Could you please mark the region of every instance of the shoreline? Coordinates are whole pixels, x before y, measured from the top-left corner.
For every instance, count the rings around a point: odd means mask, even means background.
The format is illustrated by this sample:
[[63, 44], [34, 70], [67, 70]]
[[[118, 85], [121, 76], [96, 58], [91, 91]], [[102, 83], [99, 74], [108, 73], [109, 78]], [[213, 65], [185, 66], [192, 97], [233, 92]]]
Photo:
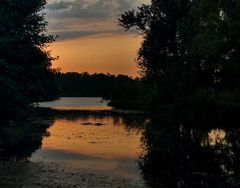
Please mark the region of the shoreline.
[[127, 178], [122, 176], [99, 170], [87, 168], [81, 168], [81, 169], [74, 167], [70, 168], [64, 164], [60, 162], [42, 162], [22, 161], [12, 162], [0, 161], [0, 168], [1, 172], [0, 177], [0, 187], [9, 188], [17, 187], [22, 188], [41, 188], [45, 187], [52, 188], [86, 188], [90, 187], [99, 188], [107, 187], [116, 188], [144, 188], [147, 186], [140, 182], [135, 181], [131, 178]]

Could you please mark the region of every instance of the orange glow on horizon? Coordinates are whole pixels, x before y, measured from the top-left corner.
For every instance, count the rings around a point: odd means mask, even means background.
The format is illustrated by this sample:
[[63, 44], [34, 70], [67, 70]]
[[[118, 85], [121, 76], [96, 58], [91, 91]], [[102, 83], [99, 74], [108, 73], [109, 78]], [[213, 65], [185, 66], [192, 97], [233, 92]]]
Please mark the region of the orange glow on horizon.
[[61, 58], [53, 63], [53, 68], [61, 68], [62, 72], [89, 72], [90, 74], [95, 73], [108, 73], [117, 75], [118, 74], [124, 74], [135, 77], [138, 76], [138, 70], [135, 59], [136, 59], [138, 50], [142, 39], [141, 37], [137, 37], [132, 34], [120, 34], [118, 35], [111, 34], [107, 35], [101, 35], [89, 36], [76, 39], [67, 40], [59, 41], [54, 42], [50, 47], [53, 56], [58, 56]]

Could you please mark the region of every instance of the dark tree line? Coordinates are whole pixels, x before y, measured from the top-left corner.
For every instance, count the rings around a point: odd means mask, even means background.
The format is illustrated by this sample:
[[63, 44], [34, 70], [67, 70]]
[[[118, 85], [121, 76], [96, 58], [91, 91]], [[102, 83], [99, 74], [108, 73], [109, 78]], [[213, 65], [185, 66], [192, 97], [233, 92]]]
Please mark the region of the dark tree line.
[[239, 61], [240, 41], [240, 0], [215, 0], [211, 1], [205, 0], [152, 0], [150, 5], [143, 5], [136, 10], [131, 10], [121, 15], [118, 22], [126, 29], [140, 33], [144, 39], [138, 53], [138, 65], [141, 69], [141, 73], [146, 86], [146, 91], [140, 91], [141, 95], [138, 100], [141, 105], [146, 107], [153, 106], [173, 105], [178, 106], [191, 104], [195, 106], [199, 104], [230, 105], [240, 105], [240, 65]]
[[109, 99], [116, 98], [120, 91], [121, 92], [128, 92], [129, 89], [136, 86], [138, 83], [138, 81], [133, 79], [132, 78], [125, 75], [116, 75], [118, 76], [107, 74], [101, 74], [103, 73], [97, 74], [98, 73], [93, 74], [85, 73], [69, 72], [67, 73], [58, 73], [56, 77], [56, 82], [60, 90], [60, 96], [65, 97], [103, 97]]
[[211, 1], [205, 0], [152, 0], [150, 5], [143, 5], [136, 10], [131, 10], [121, 15], [118, 22], [127, 30], [132, 30], [142, 34], [144, 39], [138, 54], [138, 64], [141, 69], [142, 81], [132, 79], [122, 75], [116, 76], [100, 74], [91, 75], [87, 74], [69, 73], [63, 74], [51, 69], [51, 63], [54, 59], [46, 49], [46, 46], [54, 40], [54, 36], [46, 35], [46, 28], [47, 24], [43, 12], [46, 0], [1, 0], [0, 5], [0, 110], [0, 119], [24, 118], [24, 114], [28, 114], [28, 110], [33, 102], [52, 99], [62, 96], [101, 96], [112, 100], [111, 104], [119, 107], [140, 109], [157, 111], [161, 108], [172, 109], [176, 107], [207, 105], [238, 107], [240, 103], [240, 66], [239, 62], [240, 40], [240, 0], [215, 0]]
[[54, 37], [46, 34], [46, 27], [47, 23], [43, 13], [41, 13], [46, 3], [46, 0], [26, 0], [22, 1], [16, 0], [1, 0], [0, 3], [0, 113], [0, 118], [1, 120], [24, 118], [33, 102], [56, 96], [56, 95], [49, 96], [47, 88], [51, 88], [53, 86], [49, 83], [54, 82], [54, 71], [51, 70], [51, 61], [54, 60], [46, 50], [47, 44], [51, 43], [54, 39]]

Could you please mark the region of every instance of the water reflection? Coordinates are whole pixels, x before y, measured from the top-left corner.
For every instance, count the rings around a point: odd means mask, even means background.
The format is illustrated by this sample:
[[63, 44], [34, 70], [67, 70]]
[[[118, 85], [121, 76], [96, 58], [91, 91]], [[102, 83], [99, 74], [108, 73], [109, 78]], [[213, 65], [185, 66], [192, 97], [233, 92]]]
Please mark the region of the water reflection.
[[29, 158], [37, 149], [41, 148], [43, 138], [49, 136], [49, 133], [47, 132], [47, 128], [50, 127], [53, 122], [53, 120], [49, 120], [37, 119], [39, 120], [34, 120], [18, 123], [20, 122], [10, 122], [8, 125], [4, 124], [4, 126], [0, 126], [0, 160], [16, 161], [21, 160], [25, 160]]
[[59, 99], [54, 101], [45, 102], [41, 102], [37, 105], [40, 107], [45, 107], [54, 109], [65, 110], [106, 110], [110, 110], [113, 108], [107, 105], [110, 101], [102, 99], [101, 97], [63, 97]]
[[239, 147], [240, 135], [240, 131], [237, 129], [205, 129], [193, 128], [181, 125], [177, 123], [171, 125], [167, 122], [156, 120], [158, 121], [153, 121], [146, 126], [143, 132], [142, 139], [144, 151], [139, 160], [139, 166], [142, 172], [143, 177], [151, 187], [230, 187], [239, 186], [240, 164], [239, 165], [240, 155]]
[[[141, 177], [139, 171], [136, 161], [140, 155], [141, 122], [137, 123], [137, 117], [131, 116], [124, 116], [115, 114], [108, 112], [72, 111], [60, 111], [48, 110], [48, 112], [41, 113], [47, 117], [49, 117], [50, 112], [54, 121], [52, 125], [48, 130], [51, 134], [51, 137], [45, 138], [43, 140], [43, 147], [34, 154], [31, 160], [34, 161], [40, 161], [44, 160], [51, 161], [60, 161], [79, 168], [89, 168], [98, 170], [102, 170], [106, 172], [115, 174], [125, 178], [130, 178], [136, 181], [141, 181]], [[144, 120], [144, 118], [140, 118], [140, 119]]]
[[[21, 128], [1, 128], [0, 146], [1, 150], [0, 154], [1, 158], [25, 159], [31, 157], [40, 160], [46, 159], [50, 160], [71, 161], [81, 166], [87, 165], [93, 168], [100, 168], [111, 171], [121, 171], [129, 176], [134, 174], [144, 180], [147, 187], [238, 187], [240, 183], [239, 179], [240, 171], [240, 129], [221, 126], [213, 128], [209, 125], [202, 126], [203, 128], [192, 127], [172, 118], [166, 118], [154, 116], [136, 115], [121, 115], [108, 112], [97, 112], [57, 111], [45, 109], [39, 112], [40, 119], [36, 120]], [[52, 134], [49, 138], [45, 136], [49, 136], [48, 131]]]

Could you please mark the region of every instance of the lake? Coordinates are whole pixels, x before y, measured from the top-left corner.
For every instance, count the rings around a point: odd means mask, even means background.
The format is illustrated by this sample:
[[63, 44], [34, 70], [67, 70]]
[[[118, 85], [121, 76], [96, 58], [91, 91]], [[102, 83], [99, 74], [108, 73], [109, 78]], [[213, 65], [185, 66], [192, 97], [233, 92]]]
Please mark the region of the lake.
[[83, 117], [78, 117], [75, 119], [67, 119], [63, 118], [59, 119], [55, 119], [53, 123], [48, 130], [50, 136], [43, 138], [42, 143], [42, 147], [32, 155], [30, 161], [55, 161], [63, 163], [68, 163], [79, 168], [89, 168], [106, 171], [112, 173], [136, 180], [137, 181], [141, 180], [139, 170], [138, 171], [137, 159], [140, 154], [140, 149], [141, 141], [140, 143], [141, 131], [138, 129], [127, 129], [121, 119], [119, 118], [108, 116], [99, 117], [94, 115], [85, 116]]
[[63, 97], [59, 99], [54, 101], [45, 102], [41, 102], [37, 105], [40, 107], [44, 107], [61, 110], [110, 110], [113, 108], [107, 105], [109, 101], [105, 100], [104, 100], [100, 97]]
[[0, 152], [4, 162], [0, 162], [0, 184], [4, 182], [5, 187], [13, 187], [13, 184], [9, 183], [9, 177], [12, 182], [18, 182], [17, 187], [137, 187], [144, 187], [148, 188], [163, 187], [235, 187], [239, 185], [240, 165], [240, 129], [227, 125], [225, 121], [221, 124], [213, 119], [196, 119], [192, 122], [180, 120], [176, 118], [145, 114], [122, 114], [111, 111], [106, 102], [100, 98], [61, 98], [60, 100], [38, 104], [45, 109], [39, 109], [38, 116], [21, 129], [10, 128], [5, 131], [7, 135], [3, 135], [0, 144], [6, 142], [7, 147]]

